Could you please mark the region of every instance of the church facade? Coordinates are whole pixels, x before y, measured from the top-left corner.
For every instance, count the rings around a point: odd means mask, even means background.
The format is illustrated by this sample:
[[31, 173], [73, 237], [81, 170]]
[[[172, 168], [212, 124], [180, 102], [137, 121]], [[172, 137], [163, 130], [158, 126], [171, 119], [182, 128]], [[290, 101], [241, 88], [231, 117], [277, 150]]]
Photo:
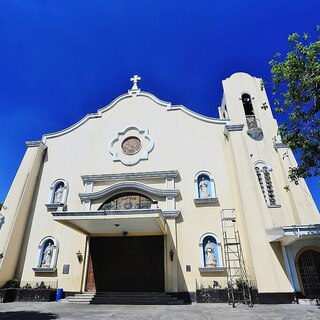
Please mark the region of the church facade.
[[292, 296], [295, 291], [304, 296], [312, 297], [320, 293], [320, 220], [318, 211], [304, 180], [286, 190], [288, 169], [296, 163], [293, 154], [281, 141], [277, 133], [277, 125], [270, 108], [260, 108], [269, 104], [265, 90], [260, 88], [260, 80], [244, 73], [237, 73], [223, 81], [223, 96], [218, 119], [199, 115], [182, 106], [163, 101], [139, 88], [137, 75], [132, 80], [132, 88], [105, 107], [85, 117], [73, 126], [52, 134], [44, 134], [41, 140], [27, 142], [27, 150], [13, 182], [1, 212], [0, 243], [0, 287], [13, 278], [17, 278], [22, 285], [44, 282], [71, 292], [123, 292], [150, 291], [194, 294], [197, 288], [215, 287], [224, 288], [230, 284], [231, 260], [226, 249], [227, 233], [225, 221], [229, 221], [236, 230], [247, 277], [260, 294], [274, 297], [278, 295]]

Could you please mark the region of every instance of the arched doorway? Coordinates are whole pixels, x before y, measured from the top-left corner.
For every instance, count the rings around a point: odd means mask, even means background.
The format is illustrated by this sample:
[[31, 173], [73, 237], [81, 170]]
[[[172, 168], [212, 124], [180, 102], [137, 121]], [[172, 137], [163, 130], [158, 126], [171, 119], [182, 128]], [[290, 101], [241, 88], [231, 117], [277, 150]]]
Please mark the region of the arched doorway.
[[318, 298], [320, 295], [320, 247], [306, 247], [299, 251], [296, 258], [296, 264], [299, 277], [300, 284], [302, 292], [307, 298]]

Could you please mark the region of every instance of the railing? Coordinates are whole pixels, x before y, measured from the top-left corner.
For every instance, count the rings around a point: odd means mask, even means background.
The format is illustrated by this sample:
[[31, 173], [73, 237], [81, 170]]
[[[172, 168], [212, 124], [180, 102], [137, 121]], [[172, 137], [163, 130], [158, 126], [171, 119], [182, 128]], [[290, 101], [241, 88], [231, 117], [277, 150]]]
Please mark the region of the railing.
[[255, 116], [246, 116], [246, 120], [248, 128], [248, 130], [256, 129], [260, 128], [258, 118], [257, 120]]

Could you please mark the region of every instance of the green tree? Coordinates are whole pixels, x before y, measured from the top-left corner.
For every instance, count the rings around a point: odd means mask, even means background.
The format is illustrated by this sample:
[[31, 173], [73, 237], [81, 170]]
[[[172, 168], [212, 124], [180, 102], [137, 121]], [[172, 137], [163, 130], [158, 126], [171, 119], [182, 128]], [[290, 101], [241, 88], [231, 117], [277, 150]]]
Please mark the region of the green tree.
[[320, 175], [320, 70], [320, 27], [317, 25], [317, 37], [316, 41], [312, 42], [311, 37], [307, 34], [300, 35], [296, 32], [288, 37], [288, 41], [291, 49], [283, 60], [281, 53], [277, 53], [274, 58], [270, 62], [273, 85], [274, 104], [276, 108], [276, 112], [285, 114], [286, 119], [279, 127], [279, 133], [284, 143], [293, 151], [297, 154], [299, 159], [297, 167], [291, 167], [288, 174], [290, 180], [298, 184], [299, 178], [303, 178], [312, 177]]

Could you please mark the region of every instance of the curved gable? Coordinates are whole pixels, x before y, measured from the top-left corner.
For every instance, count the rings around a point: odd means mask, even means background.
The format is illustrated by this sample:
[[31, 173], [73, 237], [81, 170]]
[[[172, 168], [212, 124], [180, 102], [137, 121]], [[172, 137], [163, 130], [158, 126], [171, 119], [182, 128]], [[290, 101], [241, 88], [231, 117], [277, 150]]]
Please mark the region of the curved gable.
[[199, 114], [187, 108], [182, 105], [172, 105], [170, 102], [164, 101], [160, 99], [154, 95], [148, 92], [138, 91], [140, 92], [130, 91], [129, 92], [119, 96], [115, 99], [109, 104], [97, 110], [97, 112], [88, 114], [79, 121], [72, 125], [66, 128], [56, 132], [45, 134], [42, 137], [42, 142], [45, 143], [47, 139], [56, 138], [69, 133], [75, 130], [83, 125], [88, 121], [92, 119], [101, 118], [103, 114], [109, 111], [122, 101], [128, 99], [135, 99], [140, 97], [144, 97], [149, 99], [156, 104], [164, 108], [168, 111], [180, 111], [186, 114], [195, 119], [209, 123], [220, 124], [226, 125], [229, 122], [224, 119], [213, 118]]

